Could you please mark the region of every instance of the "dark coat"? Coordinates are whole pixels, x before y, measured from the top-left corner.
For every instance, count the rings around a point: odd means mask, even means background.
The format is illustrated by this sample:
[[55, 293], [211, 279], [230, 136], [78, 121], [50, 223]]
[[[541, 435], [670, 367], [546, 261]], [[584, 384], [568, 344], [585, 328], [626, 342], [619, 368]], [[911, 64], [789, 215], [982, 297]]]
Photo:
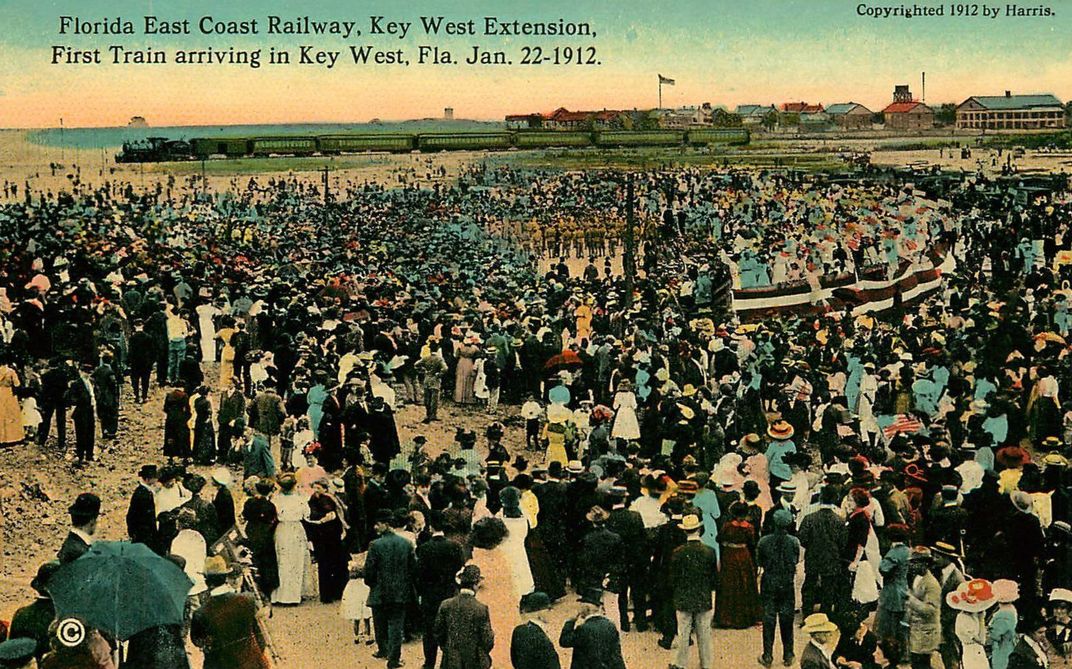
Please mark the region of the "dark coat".
[[640, 566], [650, 559], [650, 552], [647, 545], [647, 537], [642, 518], [638, 512], [623, 508], [611, 510], [606, 525], [607, 529], [621, 537], [621, 545], [624, 567], [629, 568]]
[[416, 562], [414, 549], [408, 540], [392, 532], [388, 531], [370, 544], [365, 569], [365, 581], [370, 590], [367, 600], [368, 606], [373, 607], [383, 604], [401, 604], [413, 601], [415, 584]]
[[228, 488], [220, 486], [213, 500], [213, 505], [216, 511], [220, 535], [225, 533], [235, 526], [235, 504], [232, 494]]
[[465, 560], [463, 549], [459, 544], [442, 536], [434, 536], [416, 548], [416, 588], [422, 604], [430, 602], [441, 602], [457, 594], [456, 574], [464, 566]]
[[252, 598], [244, 594], [229, 593], [213, 596], [193, 614], [190, 629], [190, 640], [204, 651], [204, 669], [269, 669], [269, 664], [264, 652], [266, 641], [256, 617], [256, 604]]
[[35, 657], [39, 660], [49, 651], [51, 636], [48, 629], [55, 618], [55, 608], [51, 599], [38, 598], [32, 603], [17, 610], [12, 618], [8, 635], [10, 639], [23, 638], [30, 638], [36, 641]]
[[801, 654], [800, 665], [800, 669], [834, 669], [834, 665], [829, 660], [813, 643], [807, 642]]
[[130, 637], [125, 660], [120, 667], [134, 669], [189, 669], [190, 665], [185, 646], [182, 624], [148, 628]]
[[151, 369], [156, 359], [156, 343], [151, 334], [144, 330], [132, 332], [129, 344], [129, 352], [127, 360], [129, 367], [133, 370], [144, 370]]
[[1043, 669], [1044, 665], [1039, 659], [1034, 650], [1021, 637], [1010, 656], [1008, 662], [1007, 669]]
[[494, 645], [494, 635], [487, 606], [477, 600], [473, 594], [463, 592], [442, 602], [435, 620], [434, 633], [443, 653], [440, 669], [488, 669], [492, 666], [490, 652]]
[[79, 536], [73, 532], [69, 532], [57, 554], [57, 560], [65, 564], [78, 558], [89, 550], [89, 545]]
[[610, 620], [600, 614], [589, 618], [579, 627], [575, 627], [575, 620], [571, 619], [566, 622], [561, 633], [559, 643], [563, 648], [573, 648], [571, 669], [627, 669], [622, 655], [618, 630]]
[[582, 540], [579, 553], [578, 570], [579, 588], [587, 587], [602, 588], [605, 579], [608, 575], [613, 579], [617, 578], [622, 570], [622, 543], [619, 536], [604, 527], [595, 527], [587, 532]]
[[712, 595], [718, 584], [718, 559], [715, 550], [696, 539], [674, 549], [670, 559], [670, 569], [674, 608], [678, 611], [697, 613], [712, 610]]
[[560, 669], [560, 662], [557, 650], [542, 627], [534, 623], [523, 623], [514, 629], [511, 641], [511, 661], [514, 669]]
[[839, 573], [844, 563], [842, 559], [848, 539], [845, 522], [830, 508], [821, 508], [805, 516], [796, 535], [805, 550], [805, 572], [817, 574]]
[[139, 484], [133, 493], [126, 518], [127, 529], [131, 542], [144, 544], [152, 548], [156, 548], [157, 536], [157, 527], [154, 496], [145, 486]]

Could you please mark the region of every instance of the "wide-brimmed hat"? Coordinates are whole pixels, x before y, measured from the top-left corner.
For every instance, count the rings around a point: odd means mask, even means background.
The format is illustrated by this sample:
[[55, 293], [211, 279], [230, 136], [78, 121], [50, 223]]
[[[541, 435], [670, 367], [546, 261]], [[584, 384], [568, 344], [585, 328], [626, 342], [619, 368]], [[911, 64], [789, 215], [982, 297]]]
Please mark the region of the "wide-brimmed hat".
[[138, 472], [138, 476], [143, 479], [156, 479], [158, 476], [158, 470], [157, 466], [153, 464], [143, 465]]
[[1000, 449], [996, 454], [995, 461], [1004, 468], [1016, 468], [1021, 467], [1031, 461], [1031, 457], [1026, 450], [1018, 446], [1011, 446]]
[[557, 404], [551, 404], [547, 410], [547, 418], [549, 423], [554, 424], [563, 424], [570, 420], [573, 414], [568, 408], [563, 405]]
[[686, 397], [690, 397], [696, 393], [698, 389], [692, 384], [686, 384], [682, 390], [682, 396]]
[[1055, 588], [1049, 593], [1048, 600], [1051, 604], [1056, 603], [1062, 603], [1069, 606], [1072, 606], [1072, 590], [1064, 588]]
[[63, 565], [57, 560], [52, 560], [43, 564], [39, 567], [35, 576], [31, 581], [30, 585], [37, 593], [46, 594], [48, 585], [51, 578]]
[[931, 562], [933, 559], [933, 555], [929, 547], [923, 546], [915, 546], [912, 550], [909, 557], [910, 561], [916, 561]]
[[995, 598], [998, 603], [1011, 603], [1016, 602], [1019, 598], [1019, 584], [1015, 581], [1008, 579], [998, 579], [992, 582], [992, 588]]
[[231, 574], [231, 570], [228, 566], [224, 557], [220, 556], [211, 556], [205, 560], [203, 572], [205, 576], [225, 576]]
[[1014, 507], [1019, 511], [1023, 513], [1031, 513], [1033, 509], [1033, 500], [1030, 494], [1019, 490], [1015, 490], [1010, 493], [1010, 499]]
[[792, 481], [783, 481], [776, 487], [776, 491], [791, 496], [796, 494], [797, 490], [797, 484]]
[[572, 460], [567, 463], [566, 467], [566, 471], [573, 474], [579, 474], [584, 472], [585, 468], [582, 462], [578, 460]]
[[794, 429], [791, 424], [784, 420], [779, 420], [769, 426], [767, 430], [768, 436], [776, 440], [786, 440], [791, 438], [794, 433]]
[[687, 532], [695, 531], [703, 527], [703, 523], [697, 515], [693, 514], [688, 514], [683, 517], [682, 520], [678, 525], [679, 528]]
[[755, 433], [748, 433], [742, 438], [740, 442], [742, 446], [746, 446], [757, 448], [761, 440], [760, 436]]
[[946, 594], [946, 602], [949, 607], [956, 610], [972, 613], [978, 613], [986, 610], [997, 603], [991, 582], [980, 577], [960, 584], [959, 588]]
[[835, 632], [839, 629], [836, 624], [829, 620], [828, 616], [823, 613], [816, 613], [810, 615], [805, 618], [802, 628], [802, 632], [806, 634], [824, 633], [831, 633]]

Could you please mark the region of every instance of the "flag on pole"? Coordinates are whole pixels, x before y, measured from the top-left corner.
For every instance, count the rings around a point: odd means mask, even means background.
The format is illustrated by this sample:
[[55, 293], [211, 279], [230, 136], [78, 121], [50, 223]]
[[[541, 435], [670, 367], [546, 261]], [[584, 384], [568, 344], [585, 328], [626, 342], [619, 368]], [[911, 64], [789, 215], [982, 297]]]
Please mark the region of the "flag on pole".
[[659, 83], [663, 85], [674, 85], [676, 80], [669, 78], [665, 77], [659, 73]]

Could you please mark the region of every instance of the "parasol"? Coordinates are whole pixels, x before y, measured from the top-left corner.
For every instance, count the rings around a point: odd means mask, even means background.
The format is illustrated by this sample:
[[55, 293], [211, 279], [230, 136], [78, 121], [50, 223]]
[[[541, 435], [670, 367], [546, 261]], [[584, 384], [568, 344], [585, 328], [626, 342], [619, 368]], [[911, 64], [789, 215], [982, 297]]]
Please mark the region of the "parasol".
[[579, 367], [584, 365], [577, 353], [571, 350], [566, 350], [561, 353], [554, 355], [544, 364], [544, 371], [556, 371], [572, 367]]

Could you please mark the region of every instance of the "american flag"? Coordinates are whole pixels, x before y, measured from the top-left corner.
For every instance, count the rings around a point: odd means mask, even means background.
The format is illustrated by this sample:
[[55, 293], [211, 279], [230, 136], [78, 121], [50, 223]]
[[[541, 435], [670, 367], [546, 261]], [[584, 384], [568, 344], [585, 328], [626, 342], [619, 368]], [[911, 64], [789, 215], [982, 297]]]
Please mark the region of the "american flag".
[[887, 440], [892, 438], [899, 433], [914, 433], [920, 431], [923, 427], [923, 423], [915, 417], [909, 414], [898, 414], [890, 425], [884, 428], [883, 433]]

